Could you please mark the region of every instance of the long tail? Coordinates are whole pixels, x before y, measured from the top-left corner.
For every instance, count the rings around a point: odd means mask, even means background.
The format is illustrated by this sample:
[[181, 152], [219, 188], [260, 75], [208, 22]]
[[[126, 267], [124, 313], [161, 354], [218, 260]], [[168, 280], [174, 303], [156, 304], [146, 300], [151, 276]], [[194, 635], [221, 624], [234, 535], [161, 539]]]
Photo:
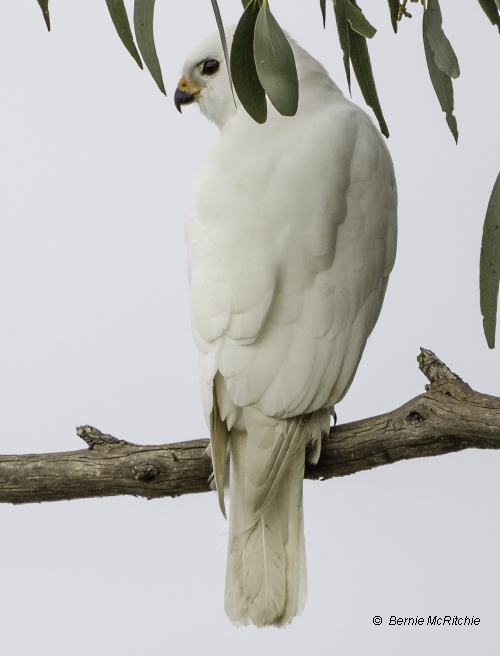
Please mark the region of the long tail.
[[310, 428], [302, 417], [285, 420], [269, 418], [250, 408], [244, 408], [243, 415], [246, 432], [232, 429], [230, 437], [230, 518], [225, 600], [225, 610], [234, 624], [264, 626], [268, 625], [285, 626], [304, 609], [307, 591], [303, 519], [302, 487], [307, 444], [310, 439]]

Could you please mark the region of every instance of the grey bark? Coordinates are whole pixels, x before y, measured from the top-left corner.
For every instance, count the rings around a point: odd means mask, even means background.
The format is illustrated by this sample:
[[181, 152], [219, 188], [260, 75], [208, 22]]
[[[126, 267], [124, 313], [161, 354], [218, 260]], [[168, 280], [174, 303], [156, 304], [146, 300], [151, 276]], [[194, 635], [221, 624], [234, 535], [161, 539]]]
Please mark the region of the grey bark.
[[[418, 359], [420, 368], [429, 381], [425, 393], [387, 414], [334, 427], [323, 443], [321, 456], [317, 465], [307, 465], [305, 478], [323, 480], [337, 476], [342, 476], [407, 459], [445, 454], [470, 448], [485, 449], [500, 449], [500, 399], [476, 392], [451, 371], [430, 351], [422, 349]], [[124, 495], [132, 495], [153, 498], [203, 492], [210, 490], [208, 480], [212, 471], [210, 459], [206, 453], [208, 438], [159, 446], [137, 445], [117, 439], [89, 426], [81, 426], [76, 433], [88, 444], [85, 450], [59, 453], [0, 456], [0, 503], [26, 503]]]

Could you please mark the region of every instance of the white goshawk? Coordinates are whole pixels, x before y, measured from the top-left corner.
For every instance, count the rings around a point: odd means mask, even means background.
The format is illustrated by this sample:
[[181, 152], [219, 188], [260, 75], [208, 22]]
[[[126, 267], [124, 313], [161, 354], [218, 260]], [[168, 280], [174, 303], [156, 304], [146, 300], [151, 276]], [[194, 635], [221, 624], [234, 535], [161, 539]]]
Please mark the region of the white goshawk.
[[[303, 609], [307, 593], [302, 501], [303, 476], [306, 457], [314, 463], [319, 458], [322, 436], [328, 433], [334, 405], [342, 399], [351, 384], [367, 340], [378, 318], [396, 251], [396, 186], [391, 158], [382, 139], [369, 117], [341, 93], [321, 64], [291, 40], [299, 77], [299, 106], [295, 117], [282, 117], [268, 102], [268, 120], [259, 126], [233, 98], [219, 34], [212, 35], [187, 58], [175, 97], [176, 107], [197, 102], [203, 114], [220, 128], [220, 137], [198, 173], [190, 197], [186, 223], [193, 331], [198, 349], [203, 406], [210, 430], [214, 476], [223, 513], [226, 460], [230, 458], [229, 490], [230, 510], [225, 602], [226, 613], [235, 624], [286, 626]], [[230, 46], [235, 28], [226, 29], [226, 37]]]

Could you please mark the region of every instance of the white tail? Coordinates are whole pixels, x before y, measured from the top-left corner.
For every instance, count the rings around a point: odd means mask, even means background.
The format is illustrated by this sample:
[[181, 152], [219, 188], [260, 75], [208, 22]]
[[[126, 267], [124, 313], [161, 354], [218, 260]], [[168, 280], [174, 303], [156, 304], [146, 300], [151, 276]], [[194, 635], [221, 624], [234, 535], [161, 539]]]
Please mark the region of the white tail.
[[243, 408], [243, 415], [246, 432], [232, 429], [230, 437], [230, 509], [228, 554], [226, 579], [225, 608], [229, 617], [235, 624], [263, 626], [269, 625], [284, 626], [303, 610], [307, 593], [302, 494], [306, 447], [310, 433], [302, 417], [286, 420], [269, 418], [251, 408]]

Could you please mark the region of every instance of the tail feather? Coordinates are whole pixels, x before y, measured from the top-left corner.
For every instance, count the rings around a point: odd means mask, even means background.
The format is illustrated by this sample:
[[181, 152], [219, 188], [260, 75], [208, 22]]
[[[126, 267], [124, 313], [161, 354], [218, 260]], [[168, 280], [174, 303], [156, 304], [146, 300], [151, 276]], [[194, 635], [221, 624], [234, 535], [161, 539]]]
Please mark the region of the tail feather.
[[270, 419], [255, 410], [244, 408], [245, 431], [233, 429], [230, 436], [230, 520], [225, 602], [226, 611], [233, 623], [284, 626], [303, 610], [306, 596], [306, 574], [302, 498], [302, 490], [306, 450], [309, 434], [304, 419], [300, 417], [288, 420]]
[[226, 514], [224, 496], [224, 483], [227, 455], [227, 448], [229, 441], [229, 433], [226, 422], [220, 416], [219, 406], [216, 394], [216, 389], [214, 385], [213, 394], [213, 404], [212, 411], [210, 415], [210, 433], [211, 437], [210, 442], [215, 485], [217, 490], [220, 508], [224, 517], [226, 518]]

